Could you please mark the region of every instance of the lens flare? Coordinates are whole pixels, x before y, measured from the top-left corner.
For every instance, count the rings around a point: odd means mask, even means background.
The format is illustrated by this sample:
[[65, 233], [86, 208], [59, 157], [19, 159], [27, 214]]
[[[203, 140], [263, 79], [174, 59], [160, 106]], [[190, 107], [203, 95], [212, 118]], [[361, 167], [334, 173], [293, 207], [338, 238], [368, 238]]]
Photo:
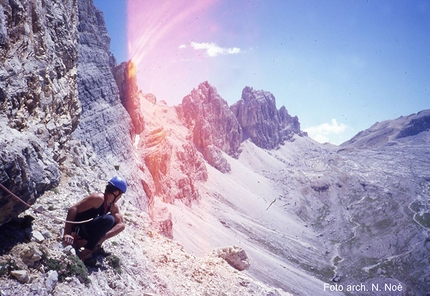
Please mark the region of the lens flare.
[[[144, 58], [167, 50], [173, 45], [173, 49], [177, 49], [182, 43], [191, 41], [193, 32], [198, 28], [192, 28], [193, 23], [204, 15], [208, 8], [214, 4], [218, 0], [188, 1], [153, 1], [129, 0], [127, 8], [128, 18], [128, 38], [129, 42], [128, 47], [130, 57], [135, 62], [138, 68], [143, 63], [148, 63]], [[179, 40], [179, 43], [173, 43]]]
[[[175, 89], [184, 84], [184, 79], [190, 79], [196, 66], [192, 63], [184, 64], [191, 49], [190, 42], [207, 42], [210, 33], [217, 29], [209, 14], [209, 10], [220, 0], [186, 1], [157, 1], [129, 0], [127, 6], [128, 24], [127, 22], [128, 56], [136, 65], [139, 88], [145, 93], [153, 92], [157, 89], [164, 89], [166, 93], [173, 95]], [[195, 81], [195, 87], [206, 78], [200, 77], [201, 81]], [[183, 97], [175, 98], [169, 97], [169, 99], [179, 100]], [[172, 93], [165, 89], [171, 87]], [[161, 94], [154, 93], [157, 97]], [[162, 100], [168, 99], [161, 96]]]

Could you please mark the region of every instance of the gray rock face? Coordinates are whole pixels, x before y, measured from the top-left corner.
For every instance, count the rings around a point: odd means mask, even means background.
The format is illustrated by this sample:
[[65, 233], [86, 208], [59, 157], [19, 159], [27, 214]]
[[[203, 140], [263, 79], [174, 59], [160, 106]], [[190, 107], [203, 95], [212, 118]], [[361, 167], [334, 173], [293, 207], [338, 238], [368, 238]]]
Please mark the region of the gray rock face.
[[119, 157], [124, 153], [124, 155], [129, 154], [131, 137], [130, 132], [132, 128], [131, 121], [119, 98], [119, 91], [110, 68], [110, 62], [111, 60], [109, 48], [110, 41], [101, 12], [93, 6], [90, 1], [78, 0], [79, 12], [79, 44], [78, 67], [78, 86], [79, 96], [82, 106], [82, 116], [77, 130], [74, 135], [91, 143], [96, 153], [102, 156], [107, 156], [112, 153]]
[[[53, 152], [35, 136], [27, 133], [21, 133], [9, 127], [0, 124], [0, 158], [0, 180], [1, 184], [28, 204], [33, 204], [35, 200], [47, 190], [57, 186], [60, 180], [60, 173], [58, 164], [53, 160]], [[28, 208], [26, 205], [11, 196], [1, 188], [0, 191], [0, 225], [6, 222]]]
[[270, 92], [259, 90], [257, 91], [250, 87], [244, 87], [242, 94], [242, 98], [237, 103], [233, 104], [230, 108], [235, 115], [243, 131], [243, 140], [251, 139], [253, 143], [262, 148], [268, 149], [272, 149], [276, 148], [287, 140], [290, 140], [295, 133], [301, 136], [308, 135], [304, 132], [300, 131], [300, 124], [297, 117], [293, 117], [289, 115], [285, 107], [281, 107], [278, 111], [276, 107], [275, 97]]
[[121, 102], [119, 90], [111, 69], [115, 66], [115, 62], [110, 52], [110, 38], [107, 32], [102, 12], [93, 5], [92, 1], [84, 0], [78, 0], [79, 22], [78, 31], [79, 37], [78, 74], [78, 85], [79, 99], [82, 105], [82, 113], [80, 122], [73, 136], [82, 141], [90, 144], [101, 163], [105, 163], [113, 168], [115, 164], [119, 169], [119, 173], [112, 170], [111, 175], [118, 174], [123, 175], [128, 182], [131, 197], [138, 203], [140, 208], [147, 208], [146, 196], [141, 179], [143, 179], [142, 173], [138, 166], [140, 165], [133, 148], [134, 128], [130, 116]]
[[242, 130], [235, 116], [230, 110], [226, 101], [219, 96], [215, 88], [207, 82], [203, 82], [187, 96], [183, 98], [182, 104], [179, 107], [179, 112], [185, 124], [192, 133], [193, 142], [209, 163], [221, 171], [225, 172], [230, 170], [228, 164], [222, 156], [221, 150], [233, 157], [238, 157], [240, 151], [239, 149], [242, 138]]
[[134, 133], [139, 134], [143, 131], [144, 127], [144, 119], [140, 111], [140, 101], [139, 92], [137, 84], [136, 72], [136, 68], [133, 62], [131, 61], [121, 63], [121, 64], [113, 69], [113, 73], [117, 84], [119, 88], [121, 101], [123, 105], [131, 117], [134, 128]]
[[[60, 166], [69, 158], [74, 158], [75, 165], [81, 165], [87, 155], [70, 154], [70, 151], [86, 150], [88, 155], [93, 155], [92, 163], [105, 163], [111, 165], [111, 171], [105, 171], [104, 175], [122, 174], [129, 182], [130, 194], [139, 207], [145, 209], [147, 201], [141, 180], [142, 176], [133, 148], [134, 129], [129, 115], [121, 103], [118, 88], [113, 76], [111, 69], [115, 62], [109, 51], [110, 41], [101, 12], [89, 0], [55, 2], [49, 1], [14, 1], [0, 1], [0, 84], [0, 140], [1, 150], [0, 173], [1, 183], [30, 204], [45, 191], [58, 185], [60, 180]], [[26, 207], [17, 201], [13, 201], [1, 190], [0, 210], [2, 214], [0, 224], [19, 214]], [[114, 171], [114, 164], [120, 167], [120, 172]]]
[[0, 72], [0, 116], [7, 118], [7, 124], [11, 127], [20, 131], [30, 130], [44, 138], [45, 141], [56, 142], [60, 145], [66, 141], [68, 136], [76, 127], [79, 119], [80, 105], [77, 96], [76, 80], [77, 40], [76, 28], [77, 20], [77, 9], [73, 1], [62, 1], [58, 3], [38, 1], [1, 1], [0, 10]]
[[[76, 77], [77, 45], [77, 8], [72, 1], [62, 1], [58, 3], [38, 1], [0, 1], [0, 82], [0, 182], [10, 190], [31, 204], [45, 191], [58, 185], [60, 176], [58, 161], [62, 145], [66, 142], [78, 123], [80, 112], [80, 104], [77, 96]], [[0, 189], [0, 225], [27, 208], [21, 203], [13, 199]]]
[[429, 131], [430, 129], [430, 110], [424, 110], [412, 116], [408, 124], [400, 130], [401, 131], [397, 134], [396, 138], [401, 138], [413, 136], [418, 134], [422, 132]]

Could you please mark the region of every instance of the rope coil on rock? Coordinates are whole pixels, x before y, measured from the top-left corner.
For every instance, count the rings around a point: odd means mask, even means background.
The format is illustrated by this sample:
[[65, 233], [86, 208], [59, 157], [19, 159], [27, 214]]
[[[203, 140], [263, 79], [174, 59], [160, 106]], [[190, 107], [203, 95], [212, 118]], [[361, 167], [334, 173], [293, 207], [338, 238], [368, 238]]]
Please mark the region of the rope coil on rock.
[[61, 222], [73, 224], [81, 224], [89, 222], [93, 220], [93, 218], [87, 220], [79, 221], [71, 221], [63, 219], [58, 218], [33, 207], [33, 206], [29, 204], [13, 193], [2, 184], [0, 182], [0, 187], [4, 190], [10, 195], [29, 208], [36, 212], [46, 216], [50, 218], [59, 222]]

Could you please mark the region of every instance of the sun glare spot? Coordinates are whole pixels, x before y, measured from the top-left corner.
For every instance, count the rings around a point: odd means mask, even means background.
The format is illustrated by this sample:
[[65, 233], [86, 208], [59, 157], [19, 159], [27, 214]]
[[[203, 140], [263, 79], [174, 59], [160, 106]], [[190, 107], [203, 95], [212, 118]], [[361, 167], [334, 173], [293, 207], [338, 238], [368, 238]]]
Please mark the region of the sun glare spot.
[[[190, 19], [200, 19], [199, 15], [204, 14], [208, 7], [214, 4], [218, 0], [212, 0], [196, 1], [191, 4], [180, 1], [145, 1], [129, 0], [127, 8], [129, 21], [127, 26], [129, 45], [129, 58], [133, 59], [139, 69], [141, 63], [150, 63], [154, 55], [156, 57], [178, 47], [178, 44], [183, 44], [184, 40], [190, 40], [192, 36], [187, 36], [193, 33], [190, 31]], [[174, 42], [179, 42], [182, 38], [182, 41], [174, 45]]]

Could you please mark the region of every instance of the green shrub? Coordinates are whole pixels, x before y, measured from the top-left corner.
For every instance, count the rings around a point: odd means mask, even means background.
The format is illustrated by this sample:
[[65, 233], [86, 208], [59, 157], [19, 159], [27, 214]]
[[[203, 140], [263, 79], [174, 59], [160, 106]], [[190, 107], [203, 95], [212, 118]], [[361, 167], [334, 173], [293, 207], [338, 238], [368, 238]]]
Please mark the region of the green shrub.
[[111, 255], [106, 258], [108, 261], [109, 265], [113, 268], [116, 273], [121, 274], [122, 274], [122, 272], [120, 264], [120, 258], [114, 255]]
[[66, 277], [70, 277], [74, 276], [78, 278], [81, 283], [88, 285], [91, 281], [88, 276], [88, 271], [85, 265], [78, 257], [71, 255], [65, 257], [60, 259], [49, 258], [46, 252], [42, 251], [43, 255], [42, 260], [46, 267], [46, 271], [53, 270], [57, 271], [59, 281], [62, 282], [64, 281]]
[[7, 275], [9, 275], [11, 271], [15, 270], [19, 269], [18, 268], [14, 260], [12, 259], [7, 259], [6, 261], [0, 262], [0, 276]]

